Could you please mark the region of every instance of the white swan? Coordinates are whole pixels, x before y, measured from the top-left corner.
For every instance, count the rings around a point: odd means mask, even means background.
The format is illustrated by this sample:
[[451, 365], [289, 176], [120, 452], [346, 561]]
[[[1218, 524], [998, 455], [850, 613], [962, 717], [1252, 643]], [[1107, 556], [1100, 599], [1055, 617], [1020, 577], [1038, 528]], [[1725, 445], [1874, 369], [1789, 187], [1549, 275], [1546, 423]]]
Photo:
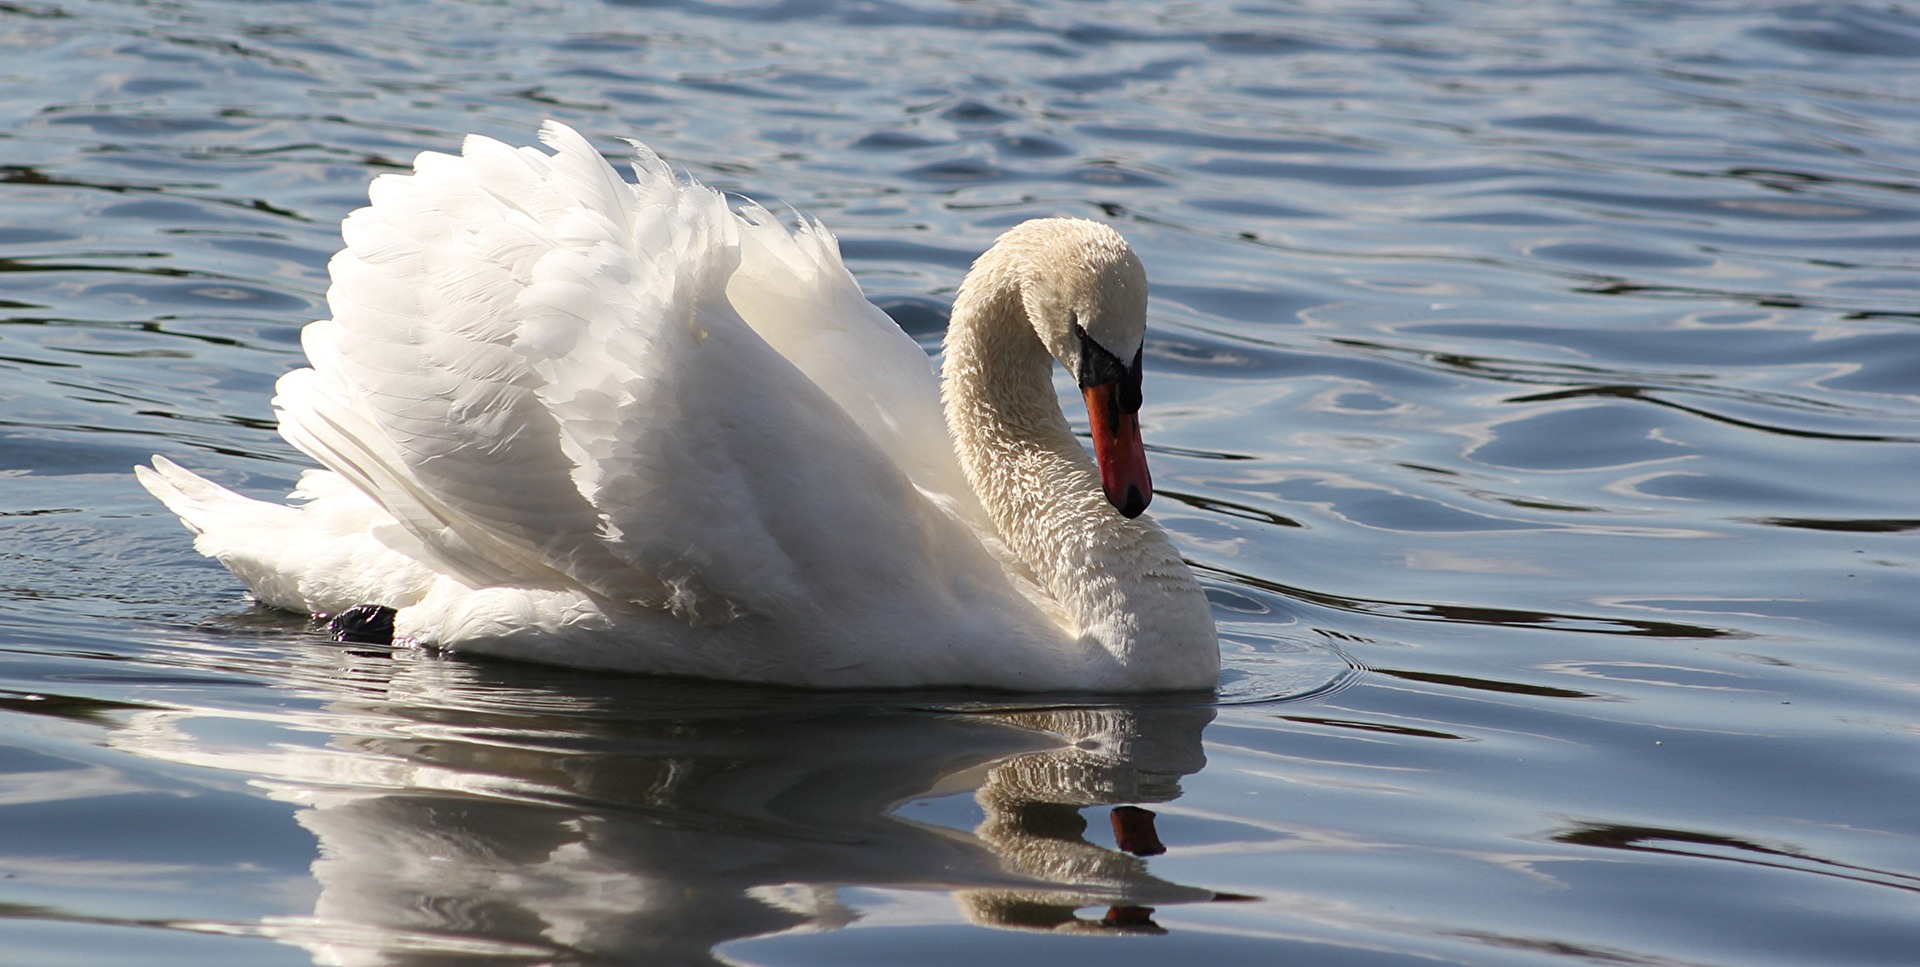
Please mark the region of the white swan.
[[[1043, 218], [1010, 229], [975, 264], [956, 299], [944, 354], [944, 405], [925, 354], [859, 292], [826, 229], [812, 222], [790, 231], [757, 206], [734, 214], [717, 191], [677, 178], [641, 144], [630, 185], [576, 132], [549, 121], [541, 135], [554, 154], [470, 136], [460, 157], [424, 152], [411, 175], [383, 175], [343, 226], [346, 247], [331, 261], [330, 318], [302, 331], [310, 366], [282, 377], [275, 400], [284, 437], [328, 468], [305, 473], [289, 507], [240, 497], [158, 456], [137, 475], [265, 605], [325, 615], [367, 603], [393, 609], [394, 636], [441, 647], [565, 665], [826, 687], [969, 685], [1028, 690], [1210, 689], [1220, 660], [1207, 600], [1168, 537], [1141, 513], [1151, 495], [1137, 423], [1147, 279], [1120, 235], [1092, 221]], [[1050, 380], [1053, 359], [1075, 372], [1089, 403], [1098, 468], [1071, 434]]]

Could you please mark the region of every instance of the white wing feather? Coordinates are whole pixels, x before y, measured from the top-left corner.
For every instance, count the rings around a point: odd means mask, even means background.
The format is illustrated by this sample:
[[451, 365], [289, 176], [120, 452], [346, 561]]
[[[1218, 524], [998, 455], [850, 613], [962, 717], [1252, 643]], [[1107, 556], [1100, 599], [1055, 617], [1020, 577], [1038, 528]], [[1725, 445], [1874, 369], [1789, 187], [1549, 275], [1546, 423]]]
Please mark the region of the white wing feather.
[[833, 235], [817, 221], [804, 221], [791, 233], [764, 209], [754, 205], [741, 212], [741, 265], [728, 283], [728, 298], [754, 330], [828, 395], [925, 491], [964, 510], [969, 518], [992, 531], [959, 465], [946, 430], [936, 377], [924, 352], [884, 313], [868, 301], [842, 261]]

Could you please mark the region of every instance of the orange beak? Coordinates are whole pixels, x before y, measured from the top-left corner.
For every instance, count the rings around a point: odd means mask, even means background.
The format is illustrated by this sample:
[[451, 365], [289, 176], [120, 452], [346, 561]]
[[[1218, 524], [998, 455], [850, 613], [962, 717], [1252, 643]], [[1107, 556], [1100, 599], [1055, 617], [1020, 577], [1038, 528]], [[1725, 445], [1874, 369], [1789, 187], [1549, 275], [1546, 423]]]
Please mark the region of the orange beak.
[[1082, 387], [1089, 415], [1095, 456], [1106, 496], [1116, 509], [1127, 518], [1135, 518], [1145, 510], [1152, 497], [1151, 481], [1140, 434], [1137, 410], [1125, 412], [1120, 399], [1121, 384], [1116, 381]]

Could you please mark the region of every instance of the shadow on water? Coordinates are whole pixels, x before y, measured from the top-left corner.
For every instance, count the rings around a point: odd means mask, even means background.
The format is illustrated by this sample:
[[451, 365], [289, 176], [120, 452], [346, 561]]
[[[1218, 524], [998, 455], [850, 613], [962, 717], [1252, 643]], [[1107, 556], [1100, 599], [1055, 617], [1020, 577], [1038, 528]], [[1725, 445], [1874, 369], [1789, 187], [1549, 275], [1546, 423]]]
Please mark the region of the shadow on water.
[[1920, 894], [1920, 876], [1824, 859], [1790, 847], [1765, 845], [1740, 838], [1707, 832], [1655, 827], [1600, 823], [1582, 823], [1552, 834], [1553, 841], [1572, 845], [1691, 858], [1721, 860], [1792, 872], [1817, 874], [1868, 885], [1889, 887]]
[[460, 956], [493, 962], [719, 962], [713, 949], [737, 938], [842, 927], [863, 916], [838, 895], [843, 888], [902, 892], [896, 901], [915, 921], [953, 919], [995, 928], [1091, 933], [1156, 933], [1153, 907], [1245, 898], [1155, 877], [1144, 858], [1163, 851], [1146, 806], [1179, 798], [1182, 779], [1205, 767], [1201, 736], [1216, 709], [1191, 697], [1112, 704], [998, 704], [946, 693], [813, 694], [659, 679], [610, 677], [396, 651], [311, 646], [249, 657], [239, 643], [174, 642], [131, 661], [176, 676], [260, 675], [275, 667], [277, 700], [226, 707], [79, 704], [53, 695], [16, 696], [7, 708], [109, 727], [108, 747], [169, 763], [239, 774], [273, 800], [298, 805], [293, 818], [319, 841], [312, 913], [268, 917], [241, 930], [299, 946], [324, 962], [419, 964]]

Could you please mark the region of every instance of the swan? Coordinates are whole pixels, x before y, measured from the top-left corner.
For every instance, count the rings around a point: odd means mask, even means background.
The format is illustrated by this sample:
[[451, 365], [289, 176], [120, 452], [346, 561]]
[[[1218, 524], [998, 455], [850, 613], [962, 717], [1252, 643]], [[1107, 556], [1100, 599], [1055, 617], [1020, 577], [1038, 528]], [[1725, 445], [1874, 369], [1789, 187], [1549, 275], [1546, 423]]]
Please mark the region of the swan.
[[[955, 299], [938, 380], [925, 353], [862, 294], [823, 224], [805, 219], [791, 229], [757, 205], [733, 210], [719, 192], [677, 174], [638, 141], [629, 183], [578, 132], [551, 120], [539, 132], [547, 151], [470, 135], [458, 155], [422, 152], [410, 173], [383, 174], [341, 228], [345, 246], [330, 262], [330, 316], [302, 329], [307, 366], [280, 377], [273, 402], [284, 438], [324, 467], [303, 473], [288, 505], [242, 497], [158, 455], [136, 477], [195, 534], [195, 549], [225, 565], [267, 606], [370, 624], [396, 641], [558, 665], [812, 687], [973, 686], [1026, 691], [1207, 689], [1216, 685], [1220, 655], [1208, 601], [1170, 538], [1143, 512], [1152, 494], [1138, 423], [1148, 284], [1140, 261], [1118, 232], [1094, 221], [1045, 217], [1010, 228], [974, 263]], [[1072, 434], [1051, 380], [1056, 360], [1075, 376], [1089, 408], [1094, 460]]]

